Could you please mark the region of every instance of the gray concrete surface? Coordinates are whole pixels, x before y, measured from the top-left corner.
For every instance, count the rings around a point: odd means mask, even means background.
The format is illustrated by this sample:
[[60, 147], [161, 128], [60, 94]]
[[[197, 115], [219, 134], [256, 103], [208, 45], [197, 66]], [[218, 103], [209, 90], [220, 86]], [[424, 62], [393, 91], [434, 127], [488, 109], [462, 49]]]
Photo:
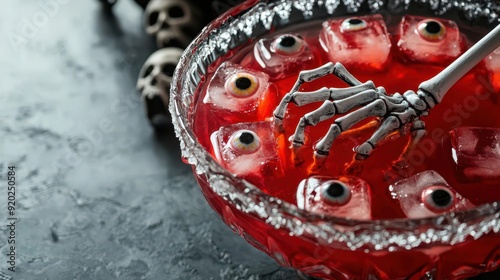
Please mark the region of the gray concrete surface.
[[[16, 205], [16, 273], [8, 271], [6, 261], [8, 230], [4, 225], [0, 230], [0, 279], [55, 280], [84, 279], [106, 280], [151, 279], [297, 279], [293, 271], [280, 268], [275, 262], [231, 232], [211, 210], [201, 195], [188, 167], [181, 162], [177, 140], [170, 134], [157, 137], [149, 126], [134, 88], [140, 66], [155, 48], [153, 40], [146, 35], [141, 26], [141, 9], [131, 0], [121, 0], [114, 8], [114, 16], [103, 12], [98, 1], [59, 0], [57, 7], [46, 10], [47, 0], [3, 0], [0, 12], [0, 147], [0, 223], [6, 223], [6, 170], [8, 165], [16, 165], [17, 198]], [[498, 274], [489, 279], [500, 279]]]

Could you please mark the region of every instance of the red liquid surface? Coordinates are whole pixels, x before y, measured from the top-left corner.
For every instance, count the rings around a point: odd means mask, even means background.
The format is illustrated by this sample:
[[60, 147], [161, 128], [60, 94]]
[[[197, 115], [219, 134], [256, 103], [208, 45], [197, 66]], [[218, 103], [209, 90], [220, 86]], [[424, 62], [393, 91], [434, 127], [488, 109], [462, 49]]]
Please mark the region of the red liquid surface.
[[[405, 217], [395, 200], [390, 197], [387, 187], [398, 180], [426, 170], [436, 170], [454, 190], [476, 205], [500, 200], [499, 181], [491, 180], [479, 180], [464, 183], [460, 180], [452, 156], [452, 150], [449, 132], [455, 128], [465, 126], [500, 128], [500, 118], [497, 113], [500, 108], [499, 93], [494, 91], [483, 64], [480, 64], [464, 77], [451, 89], [442, 102], [430, 111], [430, 115], [421, 119], [426, 123], [427, 135], [409, 156], [408, 161], [411, 165], [404, 172], [392, 170], [393, 161], [397, 159], [407, 143], [409, 136], [401, 136], [380, 145], [370, 157], [362, 162], [364, 172], [355, 175], [369, 183], [372, 193], [372, 217], [376, 219]], [[317, 109], [323, 102], [319, 102], [300, 107], [290, 103], [284, 122], [285, 133], [278, 138], [278, 147], [281, 161], [284, 168], [284, 177], [265, 174], [254, 174], [258, 176], [242, 176], [269, 194], [292, 203], [296, 203], [296, 191], [300, 181], [310, 176], [307, 169], [312, 162], [313, 144], [324, 136], [334, 119], [322, 122], [314, 127], [309, 127], [307, 131], [308, 142], [303, 149], [302, 153], [306, 163], [296, 167], [291, 161], [292, 155], [288, 139], [294, 132], [299, 119], [307, 113]], [[416, 90], [421, 82], [434, 76], [445, 67], [414, 63], [408, 63], [399, 57], [396, 48], [397, 36], [392, 36], [392, 57], [384, 72], [367, 71], [362, 67], [347, 69], [361, 82], [372, 80], [376, 86], [383, 86], [389, 94], [402, 93], [408, 90]], [[206, 85], [200, 88], [197, 105], [193, 118], [195, 132], [201, 144], [209, 151], [214, 152], [209, 136], [222, 126], [236, 123], [269, 119], [278, 102], [291, 88], [298, 78], [298, 71], [286, 78], [270, 80], [278, 89], [278, 99], [265, 100], [260, 106], [259, 111], [266, 111], [267, 115], [258, 119], [257, 116], [236, 114], [232, 117], [220, 117], [224, 112], [215, 110], [208, 104], [201, 102], [205, 94]], [[317, 175], [332, 177], [346, 175], [345, 165], [353, 160], [353, 147], [362, 144], [375, 130], [371, 129], [364, 132], [353, 135], [339, 137], [335, 142], [326, 163]], [[307, 69], [318, 67], [329, 61], [327, 56], [319, 44], [317, 34], [313, 33], [309, 37], [303, 34], [315, 58]], [[330, 75], [302, 85], [299, 91], [312, 91], [325, 87], [347, 87], [344, 83], [334, 76]], [[253, 59], [253, 52], [245, 56], [240, 55], [227, 59], [255, 70], [263, 70]], [[275, 139], [262, 139], [262, 141], [275, 141]], [[263, 181], [252, 178], [262, 177]]]
[[[378, 147], [370, 157], [362, 162], [362, 172], [355, 175], [369, 184], [371, 192], [371, 211], [372, 219], [406, 218], [396, 200], [389, 194], [389, 185], [423, 171], [433, 170], [439, 173], [453, 189], [475, 205], [500, 201], [500, 180], [484, 180], [478, 179], [473, 182], [462, 180], [453, 160], [450, 131], [463, 126], [500, 128], [500, 94], [492, 85], [499, 82], [491, 79], [498, 76], [494, 73], [488, 73], [483, 63], [477, 66], [451, 89], [442, 102], [430, 111], [430, 115], [421, 119], [426, 123], [427, 134], [407, 160], [411, 164], [403, 172], [394, 170], [393, 163], [401, 154], [410, 136], [394, 137]], [[371, 253], [332, 250], [328, 245], [318, 246], [284, 232], [278, 231], [266, 224], [242, 214], [213, 193], [203, 178], [199, 178], [200, 185], [212, 207], [223, 217], [224, 221], [254, 246], [266, 252], [283, 265], [297, 268], [310, 275], [330, 279], [345, 279], [362, 274], [360, 279], [368, 279], [371, 274], [381, 279], [420, 279], [426, 271], [438, 267], [436, 279], [456, 279], [473, 275], [478, 271], [492, 269], [498, 261], [497, 253], [500, 243], [496, 235], [490, 234], [479, 241], [468, 241], [458, 246], [448, 246], [408, 251]], [[292, 153], [288, 139], [294, 132], [299, 119], [306, 114], [318, 108], [323, 102], [319, 102], [300, 107], [290, 103], [284, 122], [285, 132], [274, 139], [261, 139], [261, 141], [277, 141], [278, 151], [284, 175], [256, 174], [241, 176], [269, 194], [292, 203], [296, 203], [297, 188], [300, 182], [309, 177], [308, 166], [313, 162], [313, 144], [325, 135], [334, 118], [307, 129], [307, 142], [303, 150], [304, 163], [296, 167], [291, 160]], [[210, 136], [222, 126], [244, 122], [270, 119], [274, 110], [283, 96], [290, 91], [298, 76], [298, 69], [287, 78], [275, 79], [271, 76], [271, 82], [278, 88], [278, 98], [264, 101], [259, 108], [259, 112], [267, 112], [266, 116], [241, 115], [224, 113], [203, 102], [208, 82], [202, 82], [198, 90], [192, 117], [193, 127], [200, 143], [215, 156]], [[372, 80], [376, 86], [383, 86], [389, 94], [402, 93], [408, 90], [416, 90], [420, 83], [438, 74], [445, 67], [416, 62], [408, 62], [398, 53], [397, 46], [398, 35], [390, 27], [392, 44], [391, 57], [384, 72], [368, 71], [362, 66], [346, 68], [361, 82]], [[353, 148], [361, 144], [373, 134], [374, 128], [361, 133], [339, 137], [335, 142], [324, 166], [316, 175], [335, 177], [346, 175], [345, 165], [353, 160]], [[205, 81], [209, 81], [221, 62], [230, 61], [258, 71], [263, 70], [253, 58], [253, 48], [246, 47], [225, 56], [210, 68]], [[309, 46], [314, 57], [304, 70], [315, 68], [329, 62], [328, 56], [319, 44], [319, 30], [310, 30], [301, 34]], [[343, 88], [347, 85], [334, 76], [330, 75], [302, 85], [299, 91], [313, 91], [325, 87]], [[307, 268], [319, 265], [347, 272], [316, 272]], [[470, 259], [464, 264], [465, 251]], [[359, 272], [360, 267], [366, 267], [365, 271]], [[464, 39], [463, 48], [469, 46]]]

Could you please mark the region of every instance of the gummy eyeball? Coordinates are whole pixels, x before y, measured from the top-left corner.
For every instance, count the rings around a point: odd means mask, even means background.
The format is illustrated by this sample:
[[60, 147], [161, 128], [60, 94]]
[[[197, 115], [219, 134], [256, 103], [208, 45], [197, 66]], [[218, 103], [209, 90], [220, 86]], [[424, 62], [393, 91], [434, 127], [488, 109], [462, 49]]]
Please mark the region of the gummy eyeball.
[[435, 42], [443, 40], [446, 35], [446, 27], [440, 22], [436, 20], [430, 19], [426, 20], [424, 20], [419, 23], [417, 29], [418, 32], [420, 36], [424, 39], [428, 41]]
[[444, 212], [450, 209], [453, 205], [455, 199], [455, 195], [447, 187], [441, 186], [433, 186], [425, 189], [422, 193], [422, 201], [427, 208], [435, 213], [439, 213]]
[[341, 30], [346, 32], [347, 31], [356, 31], [366, 29], [367, 27], [368, 26], [366, 21], [358, 18], [347, 18], [341, 25]]
[[254, 94], [258, 91], [259, 86], [259, 82], [257, 78], [253, 75], [249, 73], [240, 72], [231, 76], [226, 82], [225, 87], [226, 91], [233, 96], [239, 98], [243, 98], [248, 97]]
[[304, 50], [305, 44], [305, 42], [300, 38], [294, 35], [288, 34], [287, 35], [283, 35], [276, 38], [272, 44], [273, 49], [278, 53], [284, 55], [295, 55], [300, 53]]
[[322, 184], [321, 189], [321, 197], [325, 199], [329, 203], [337, 205], [345, 205], [350, 201], [351, 197], [351, 190], [347, 185], [340, 181], [335, 180], [331, 180]]
[[252, 131], [248, 130], [239, 130], [232, 135], [229, 141], [231, 148], [240, 153], [249, 154], [254, 153], [259, 150], [260, 146], [261, 146], [261, 142], [257, 134]]

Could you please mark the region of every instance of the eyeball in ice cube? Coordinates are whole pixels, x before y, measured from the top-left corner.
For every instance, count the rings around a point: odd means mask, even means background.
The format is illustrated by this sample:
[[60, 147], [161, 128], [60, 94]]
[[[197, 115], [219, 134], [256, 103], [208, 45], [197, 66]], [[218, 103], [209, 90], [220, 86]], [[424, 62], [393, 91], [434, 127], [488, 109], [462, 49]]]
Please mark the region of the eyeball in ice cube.
[[442, 186], [432, 186], [425, 189], [422, 193], [422, 201], [427, 208], [432, 211], [436, 213], [440, 213], [448, 211], [453, 205], [455, 199], [455, 195], [449, 188]]
[[350, 201], [351, 197], [351, 190], [349, 186], [340, 181], [336, 180], [331, 180], [326, 182], [321, 185], [321, 196], [325, 201], [334, 205], [345, 205]]
[[250, 73], [246, 72], [241, 72], [232, 75], [226, 82], [225, 87], [226, 91], [235, 97], [240, 98], [248, 97], [254, 94], [258, 91], [259, 87], [259, 81], [257, 77]]
[[211, 135], [211, 141], [214, 154], [219, 163], [233, 173], [255, 184], [259, 184], [267, 177], [272, 177], [277, 178], [283, 176], [283, 169], [279, 154], [279, 148], [283, 149], [287, 147], [279, 147], [278, 143], [275, 136], [274, 123], [270, 121], [262, 121], [258, 122], [244, 122], [222, 126]]
[[298, 187], [296, 196], [297, 202], [297, 206], [302, 209], [315, 213], [328, 215], [345, 218], [366, 220], [371, 219], [371, 192], [368, 183], [359, 178], [346, 176], [338, 177], [312, 176], [301, 181]]
[[367, 28], [368, 26], [367, 22], [365, 20], [358, 18], [351, 18], [344, 20], [341, 25], [341, 31], [345, 32], [356, 31], [362, 30]]
[[304, 50], [305, 46], [305, 42], [297, 36], [293, 35], [289, 34], [291, 35], [286, 35], [280, 36], [273, 41], [272, 46], [272, 50], [273, 50], [278, 54], [286, 56], [296, 55], [300, 53]]
[[278, 94], [277, 87], [269, 81], [269, 75], [260, 71], [229, 62], [223, 62], [217, 69], [208, 84], [206, 90], [206, 94], [203, 100], [204, 103], [209, 105], [211, 110], [217, 113], [217, 118], [221, 118], [227, 123], [232, 123], [244, 121], [255, 121], [264, 119], [272, 116], [273, 111], [278, 102]]
[[320, 33], [320, 43], [323, 49], [327, 54], [330, 61], [335, 63], [340, 62], [349, 69], [359, 67], [365, 70], [379, 71], [384, 69], [390, 59], [391, 48], [392, 44], [384, 20], [380, 14], [329, 20], [322, 23], [322, 29]]
[[402, 19], [399, 25], [399, 38], [397, 44], [400, 59], [407, 61], [422, 63], [427, 63], [442, 66], [446, 66], [461, 55], [465, 47], [462, 38], [460, 31], [456, 23], [450, 20], [429, 18], [417, 16], [406, 15]]
[[302, 39], [300, 35], [292, 34], [282, 34], [270, 39], [261, 39], [255, 44], [253, 56], [262, 70], [270, 75], [274, 79], [280, 79], [288, 77], [295, 74], [296, 72], [313, 66], [308, 65], [313, 62], [314, 57], [306, 41]]
[[446, 35], [446, 28], [440, 21], [431, 19], [426, 19], [428, 20], [424, 20], [419, 23], [417, 28], [418, 32], [423, 39], [433, 42], [440, 41], [444, 39]]
[[229, 141], [233, 149], [243, 154], [251, 154], [257, 151], [260, 147], [261, 143], [259, 138], [255, 132], [248, 130], [240, 130], [232, 135]]
[[450, 211], [457, 211], [469, 209], [475, 206], [469, 200], [462, 196], [453, 189], [440, 174], [433, 170], [429, 170], [414, 175], [410, 177], [397, 182], [389, 187], [392, 197], [398, 201], [401, 209], [408, 218], [413, 219], [417, 219], [431, 217]]

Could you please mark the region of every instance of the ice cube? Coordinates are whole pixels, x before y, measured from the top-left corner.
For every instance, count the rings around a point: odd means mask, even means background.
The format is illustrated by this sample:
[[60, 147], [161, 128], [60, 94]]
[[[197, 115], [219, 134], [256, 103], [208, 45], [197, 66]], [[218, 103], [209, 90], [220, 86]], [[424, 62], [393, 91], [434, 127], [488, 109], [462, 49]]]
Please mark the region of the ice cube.
[[302, 181], [299, 185], [297, 192], [297, 203], [299, 208], [316, 213], [346, 218], [354, 219], [367, 220], [371, 219], [371, 195], [368, 183], [358, 178], [352, 177], [340, 177], [336, 178], [319, 176], [312, 176]]
[[446, 66], [463, 53], [463, 44], [461, 35], [458, 27], [454, 21], [442, 19], [438, 19], [405, 15], [399, 25], [399, 39], [397, 46], [402, 58], [407, 61], [426, 63], [430, 63], [436, 65]]
[[479, 179], [500, 179], [500, 129], [496, 128], [466, 127], [460, 127], [450, 132], [452, 137], [452, 149], [453, 158], [457, 166], [457, 170], [459, 173], [459, 178], [463, 181], [476, 181]]
[[384, 20], [381, 15], [374, 15], [330, 20], [324, 22], [320, 36], [320, 42], [324, 50], [328, 53], [329, 59], [333, 62], [339, 62], [348, 68], [353, 67], [361, 66], [365, 69], [378, 70], [383, 70], [389, 59], [391, 48], [391, 43]]
[[260, 180], [267, 176], [283, 176], [283, 171], [278, 153], [278, 147], [274, 133], [274, 123], [265, 121], [267, 122], [255, 122], [241, 123], [223, 126], [212, 135], [211, 139], [214, 149], [214, 153], [219, 162], [231, 172], [256, 184]]
[[403, 180], [397, 182], [390, 187], [391, 194], [393, 198], [398, 200], [401, 208], [407, 217], [412, 219], [436, 216], [448, 211], [456, 211], [468, 209], [475, 206], [451, 188], [442, 176], [433, 170], [429, 170], [417, 174]]
[[487, 69], [489, 73], [489, 77], [492, 85], [495, 91], [498, 92], [500, 91], [500, 48], [498, 48], [490, 55], [485, 59], [485, 64]]
[[265, 73], [242, 67], [236, 64], [225, 62], [215, 72], [207, 87], [207, 93], [204, 98], [203, 102], [212, 105], [213, 109], [218, 111], [218, 116], [225, 118], [233, 118], [237, 116], [247, 121], [262, 119], [272, 116], [272, 112], [277, 102], [277, 90], [274, 84], [269, 82], [269, 76]]
[[293, 75], [297, 72], [308, 68], [307, 64], [313, 61], [314, 57], [307, 43], [300, 35], [292, 34], [283, 34], [270, 39], [262, 39], [257, 42], [254, 47], [254, 55], [255, 59], [265, 72], [271, 75], [273, 79], [281, 79]]

